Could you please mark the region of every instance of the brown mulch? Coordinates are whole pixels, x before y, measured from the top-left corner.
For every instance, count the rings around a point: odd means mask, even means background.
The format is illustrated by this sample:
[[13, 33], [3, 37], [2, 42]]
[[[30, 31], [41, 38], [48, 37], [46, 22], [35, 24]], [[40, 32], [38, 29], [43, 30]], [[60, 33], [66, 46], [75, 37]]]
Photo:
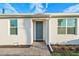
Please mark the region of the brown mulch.
[[61, 45], [55, 44], [57, 45], [52, 45], [52, 47], [55, 53], [56, 52], [79, 52], [79, 45]]

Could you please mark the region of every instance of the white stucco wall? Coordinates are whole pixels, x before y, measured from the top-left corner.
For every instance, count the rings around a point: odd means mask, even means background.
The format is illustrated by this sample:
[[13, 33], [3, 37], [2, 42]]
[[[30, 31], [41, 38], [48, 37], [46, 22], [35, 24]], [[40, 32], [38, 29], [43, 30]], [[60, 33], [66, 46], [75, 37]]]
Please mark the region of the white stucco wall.
[[51, 44], [79, 44], [79, 18], [77, 18], [77, 34], [75, 35], [71, 34], [73, 35], [69, 34], [57, 34], [57, 28], [58, 24], [57, 26], [58, 21], [57, 23], [58, 19], [59, 18], [51, 18], [50, 21], [50, 28], [52, 28], [48, 31], [50, 31], [49, 37], [50, 35], [50, 40]]
[[23, 19], [23, 17], [21, 20], [21, 17], [18, 21], [18, 41], [19, 43], [17, 44], [22, 45], [31, 45], [33, 42], [33, 27], [32, 29], [33, 25], [32, 20], [28, 18]]
[[10, 35], [10, 18], [6, 18], [8, 19], [0, 19], [0, 45], [31, 45], [33, 43], [33, 39], [32, 28], [32, 20], [27, 18], [23, 19], [25, 18], [17, 18], [18, 22], [18, 35]]
[[[36, 26], [33, 24], [35, 24], [34, 19], [30, 18], [17, 18], [18, 22], [18, 35], [10, 35], [10, 18], [6, 18], [8, 19], [0, 19], [0, 45], [32, 45], [33, 44], [33, 40], [35, 40], [35, 33], [34, 35], [35, 30], [33, 29], [34, 27], [32, 26]], [[46, 44], [49, 44], [49, 42], [52, 44], [79, 44], [79, 18], [77, 18], [77, 35], [63, 34], [64, 35], [57, 34], [57, 25], [58, 21], [57, 23], [58, 18], [51, 18], [48, 20], [49, 19], [45, 20], [47, 19], [41, 19], [42, 22], [43, 20], [43, 40], [45, 40]], [[36, 22], [38, 20], [37, 18]]]
[[10, 35], [10, 30], [9, 32], [10, 28], [9, 24], [10, 25], [9, 23], [9, 19], [0, 19], [0, 45], [17, 45], [16, 42], [18, 38], [18, 36], [12, 35]]

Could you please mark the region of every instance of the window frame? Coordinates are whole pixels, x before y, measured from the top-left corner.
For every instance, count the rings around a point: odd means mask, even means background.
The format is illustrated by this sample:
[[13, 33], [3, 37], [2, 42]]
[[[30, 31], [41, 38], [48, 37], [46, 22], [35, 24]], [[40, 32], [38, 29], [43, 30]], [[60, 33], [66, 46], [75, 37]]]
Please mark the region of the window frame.
[[[18, 22], [17, 18], [11, 18], [9, 21], [9, 34], [12, 35], [18, 35]], [[16, 20], [17, 22], [16, 21], [17, 25], [15, 26], [11, 26], [11, 20]], [[16, 30], [17, 33], [13, 34], [11, 32], [11, 28], [17, 29]]]
[[[63, 18], [58, 18], [57, 22], [58, 24], [58, 20], [63, 19], [64, 20], [65, 19], [66, 21], [66, 26], [60, 26], [57, 24], [57, 30], [57, 34], [61, 35], [76, 35], [77, 33], [77, 18]], [[75, 26], [68, 26], [67, 22], [69, 22], [67, 20], [69, 19], [74, 19], [76, 21]], [[61, 34], [58, 32], [59, 31], [58, 28], [60, 27], [61, 28], [65, 27], [66, 29], [66, 33], [64, 34], [61, 33]], [[75, 28], [75, 33], [73, 34], [69, 34], [68, 32], [68, 28]]]

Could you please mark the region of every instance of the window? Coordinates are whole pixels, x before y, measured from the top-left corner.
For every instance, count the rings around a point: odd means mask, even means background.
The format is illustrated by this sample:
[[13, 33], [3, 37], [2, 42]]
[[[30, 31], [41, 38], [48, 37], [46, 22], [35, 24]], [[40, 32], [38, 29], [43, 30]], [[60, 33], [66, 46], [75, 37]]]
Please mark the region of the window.
[[11, 19], [10, 22], [10, 34], [13, 35], [17, 35], [17, 19]]
[[58, 34], [76, 34], [76, 26], [77, 22], [76, 24], [77, 20], [73, 18], [68, 18], [66, 19], [58, 19]]
[[63, 20], [64, 19], [59, 19], [58, 22], [58, 34], [66, 34], [66, 20], [65, 19]]

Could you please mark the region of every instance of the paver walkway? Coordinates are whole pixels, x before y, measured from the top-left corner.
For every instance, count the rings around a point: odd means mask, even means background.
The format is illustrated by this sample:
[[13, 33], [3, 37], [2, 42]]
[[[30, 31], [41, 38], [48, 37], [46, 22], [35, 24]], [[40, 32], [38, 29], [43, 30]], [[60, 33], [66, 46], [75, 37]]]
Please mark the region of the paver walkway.
[[28, 48], [0, 48], [0, 55], [5, 56], [50, 56], [50, 53], [47, 46], [46, 46], [44, 42], [35, 42], [32, 44], [34, 45]]

